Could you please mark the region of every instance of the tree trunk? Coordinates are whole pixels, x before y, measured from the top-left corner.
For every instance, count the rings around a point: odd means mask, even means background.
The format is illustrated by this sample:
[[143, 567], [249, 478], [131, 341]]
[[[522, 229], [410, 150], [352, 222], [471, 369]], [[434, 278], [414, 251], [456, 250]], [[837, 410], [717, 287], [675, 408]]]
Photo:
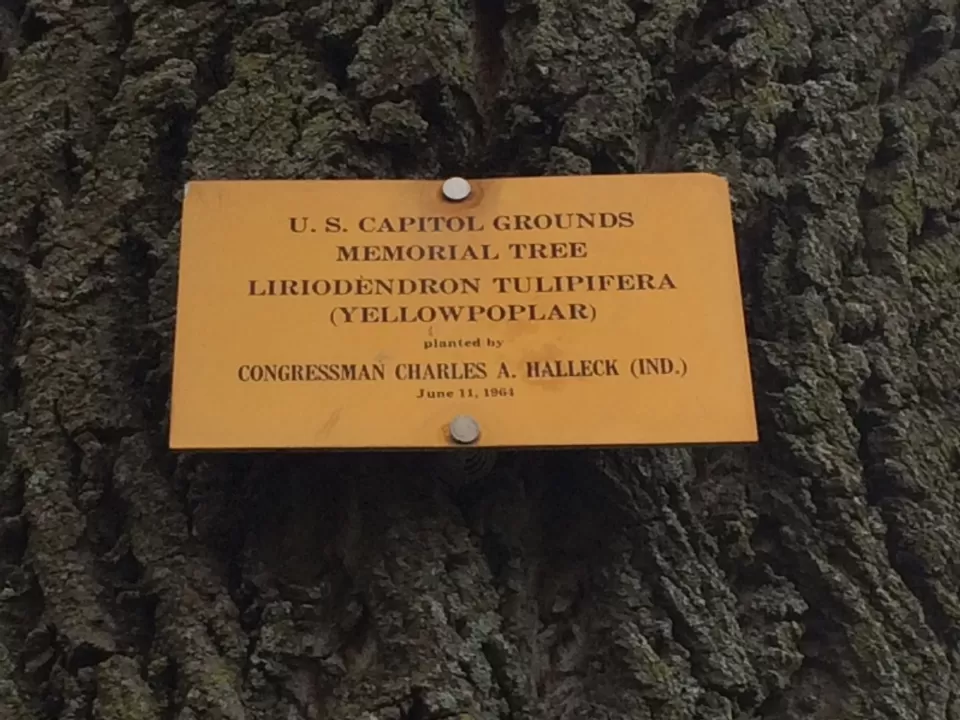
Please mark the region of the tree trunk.
[[[533, 720], [960, 718], [960, 190], [960, 41], [957, 0], [683, 0], [0, 0], [0, 719], [5, 720]], [[683, 170], [717, 171], [731, 180], [762, 442], [747, 448], [502, 453], [486, 475], [443, 454], [171, 454], [166, 445], [182, 185], [191, 178], [467, 177]]]

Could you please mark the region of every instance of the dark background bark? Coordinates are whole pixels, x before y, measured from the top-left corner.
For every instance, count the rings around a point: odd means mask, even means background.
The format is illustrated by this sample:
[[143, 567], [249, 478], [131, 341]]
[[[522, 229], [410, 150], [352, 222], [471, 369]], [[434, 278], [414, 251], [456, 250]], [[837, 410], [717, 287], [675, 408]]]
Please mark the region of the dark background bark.
[[[0, 599], [0, 717], [4, 720], [418, 720], [718, 718], [960, 718], [960, 505], [957, 498], [960, 439], [960, 42], [957, 0], [210, 0], [0, 0]], [[732, 182], [762, 442], [752, 448], [501, 454], [488, 476], [470, 472], [444, 455], [172, 455], [166, 446], [181, 188], [190, 178], [425, 177], [695, 170], [719, 172]]]

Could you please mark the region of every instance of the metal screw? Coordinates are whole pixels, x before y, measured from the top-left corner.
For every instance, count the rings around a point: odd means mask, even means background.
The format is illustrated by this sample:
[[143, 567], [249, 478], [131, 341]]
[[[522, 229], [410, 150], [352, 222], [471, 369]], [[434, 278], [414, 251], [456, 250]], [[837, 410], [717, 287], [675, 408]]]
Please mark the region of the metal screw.
[[442, 192], [446, 199], [453, 202], [459, 202], [467, 198], [471, 193], [472, 189], [469, 182], [465, 179], [461, 177], [453, 177], [448, 179], [443, 183]]
[[449, 431], [451, 439], [458, 444], [467, 445], [475, 443], [478, 439], [480, 434], [480, 428], [478, 424], [471, 416], [461, 415], [454, 418], [449, 425]]

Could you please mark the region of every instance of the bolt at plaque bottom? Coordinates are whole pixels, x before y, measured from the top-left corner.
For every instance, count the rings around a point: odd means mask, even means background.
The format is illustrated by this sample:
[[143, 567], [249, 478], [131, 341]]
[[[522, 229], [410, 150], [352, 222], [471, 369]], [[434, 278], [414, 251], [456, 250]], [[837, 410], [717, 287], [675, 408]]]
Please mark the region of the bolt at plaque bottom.
[[480, 433], [480, 428], [477, 422], [470, 416], [462, 415], [454, 418], [449, 425], [449, 432], [451, 440], [456, 444], [465, 445], [473, 444], [478, 440]]

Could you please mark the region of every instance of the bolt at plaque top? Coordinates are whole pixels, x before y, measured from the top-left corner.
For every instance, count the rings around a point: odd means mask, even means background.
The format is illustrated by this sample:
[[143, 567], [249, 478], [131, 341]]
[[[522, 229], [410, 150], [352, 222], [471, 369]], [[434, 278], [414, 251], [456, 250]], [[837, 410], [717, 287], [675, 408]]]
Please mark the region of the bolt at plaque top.
[[459, 177], [453, 177], [445, 181], [442, 186], [442, 192], [445, 198], [452, 202], [458, 202], [466, 199], [471, 193], [471, 185], [466, 179]]
[[483, 195], [482, 204], [450, 201], [434, 180], [193, 181], [184, 199], [174, 357], [170, 445], [175, 449], [444, 448], [457, 443], [450, 420], [469, 417], [483, 433], [467, 443], [475, 447], [560, 447], [755, 442], [757, 433], [728, 185], [720, 177], [695, 173], [465, 180], [469, 194]]

